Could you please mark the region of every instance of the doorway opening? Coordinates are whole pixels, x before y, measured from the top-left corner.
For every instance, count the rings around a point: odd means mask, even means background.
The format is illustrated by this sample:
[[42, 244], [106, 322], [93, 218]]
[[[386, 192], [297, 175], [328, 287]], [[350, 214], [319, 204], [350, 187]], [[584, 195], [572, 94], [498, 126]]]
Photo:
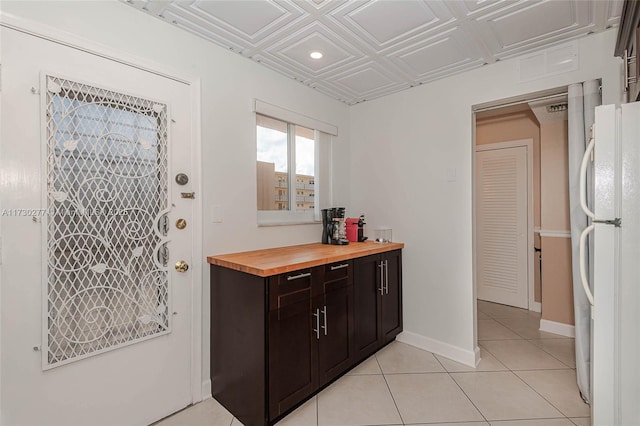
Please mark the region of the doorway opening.
[[476, 310], [475, 333], [483, 369], [496, 362], [526, 381], [530, 378], [525, 370], [535, 370], [536, 383], [527, 383], [543, 397], [551, 382], [559, 385], [575, 403], [570, 409], [563, 407], [561, 411], [577, 417], [588, 417], [589, 407], [580, 400], [575, 370], [574, 314], [569, 206], [568, 135], [567, 86], [477, 106], [473, 110], [474, 125], [473, 148], [474, 263]]
[[520, 308], [540, 314], [540, 330], [572, 337], [574, 316], [572, 290], [567, 146], [568, 138], [567, 86], [512, 99], [495, 102], [474, 108], [474, 213], [474, 251], [477, 299]]

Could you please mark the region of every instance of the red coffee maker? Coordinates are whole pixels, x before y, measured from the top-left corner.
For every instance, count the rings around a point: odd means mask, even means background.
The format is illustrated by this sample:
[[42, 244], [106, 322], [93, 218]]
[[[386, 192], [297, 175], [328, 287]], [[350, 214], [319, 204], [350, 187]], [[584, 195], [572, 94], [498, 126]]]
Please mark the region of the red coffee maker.
[[364, 215], [362, 215], [358, 218], [346, 218], [346, 235], [347, 239], [351, 242], [363, 242], [367, 240], [367, 237], [364, 236], [364, 228], [365, 222]]

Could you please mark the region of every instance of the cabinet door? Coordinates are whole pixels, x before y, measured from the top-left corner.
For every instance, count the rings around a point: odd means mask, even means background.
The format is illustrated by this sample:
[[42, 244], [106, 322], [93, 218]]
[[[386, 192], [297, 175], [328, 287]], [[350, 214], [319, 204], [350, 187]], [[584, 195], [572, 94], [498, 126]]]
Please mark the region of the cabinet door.
[[380, 305], [380, 255], [373, 255], [360, 258], [354, 260], [354, 326], [355, 354], [356, 362], [360, 361], [372, 354], [381, 346], [381, 331], [379, 327]]
[[313, 330], [316, 325], [315, 309], [312, 305], [311, 286], [307, 288], [295, 291], [288, 299], [281, 298], [279, 308], [269, 311], [269, 325], [268, 329], [269, 337], [268, 361], [269, 377], [269, 419], [274, 419], [314, 392], [317, 388], [317, 341], [316, 334]]
[[384, 283], [383, 294], [381, 297], [381, 327], [383, 344], [394, 339], [402, 330], [403, 323], [402, 322], [402, 263], [400, 250], [396, 250], [383, 255], [383, 262], [385, 262], [384, 275], [382, 278]]
[[324, 283], [324, 296], [321, 300], [319, 307], [321, 313], [320, 320], [319, 354], [318, 359], [320, 387], [348, 369], [353, 363], [353, 287], [351, 283], [351, 274], [348, 269], [353, 266], [349, 263], [349, 267], [344, 269], [345, 277]]

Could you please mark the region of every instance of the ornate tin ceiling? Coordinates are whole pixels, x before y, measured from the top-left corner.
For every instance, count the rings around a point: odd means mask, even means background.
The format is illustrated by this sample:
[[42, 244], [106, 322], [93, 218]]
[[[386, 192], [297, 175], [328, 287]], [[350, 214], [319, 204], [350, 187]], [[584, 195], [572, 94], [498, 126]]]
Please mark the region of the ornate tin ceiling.
[[[127, 0], [130, 5], [262, 64], [347, 104], [353, 104], [385, 95], [500, 60], [528, 53], [607, 29], [618, 24], [623, 0], [476, 0], [172, 0]], [[312, 59], [309, 55], [313, 50], [323, 53], [322, 59]]]

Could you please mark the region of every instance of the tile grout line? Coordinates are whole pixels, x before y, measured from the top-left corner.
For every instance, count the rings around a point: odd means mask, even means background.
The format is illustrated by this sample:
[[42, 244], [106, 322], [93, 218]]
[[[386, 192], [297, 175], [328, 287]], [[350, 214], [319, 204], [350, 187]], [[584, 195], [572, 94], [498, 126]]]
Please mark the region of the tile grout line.
[[481, 410], [476, 405], [471, 399], [469, 396], [455, 379], [451, 374], [451, 373], [447, 372], [447, 373], [449, 377], [456, 385], [465, 396], [472, 405], [482, 417], [486, 423], [490, 423], [489, 421]]
[[[497, 341], [495, 342], [516, 341], [524, 341], [530, 344], [536, 348], [540, 350], [562, 364], [562, 365], [566, 367], [562, 369], [574, 369], [576, 368], [571, 366], [543, 348], [536, 345], [531, 342], [531, 340], [544, 340], [542, 339], [528, 339], [522, 338], [524, 339], [494, 339], [478, 340], [478, 345], [480, 345], [480, 342]], [[558, 370], [563, 368], [553, 368], [551, 369]], [[497, 358], [495, 354], [494, 354], [489, 351], [493, 356]], [[552, 339], [546, 339], [549, 340], [554, 340]]]
[[[493, 371], [502, 371], [509, 370], [509, 369], [504, 363], [504, 362], [497, 357], [486, 348], [484, 346], [480, 346], [480, 341], [478, 341], [478, 347], [481, 351], [482, 353], [483, 349], [485, 351], [495, 359], [505, 370], [491, 370], [488, 372]], [[475, 367], [476, 369], [477, 372], [477, 367]]]
[[476, 405], [462, 388], [451, 374], [442, 363], [438, 358], [438, 357], [433, 354], [432, 355], [441, 366], [449, 377], [456, 385], [465, 396], [472, 405], [482, 417], [484, 420], [484, 422], [489, 423], [488, 419], [485, 416], [482, 412]]
[[377, 352], [374, 356], [382, 374], [383, 379], [391, 396], [397, 411], [402, 424], [403, 425], [405, 425], [405, 422], [399, 409], [392, 391], [391, 390], [389, 385], [385, 374], [377, 358]]
[[[490, 318], [497, 322], [501, 325], [505, 327], [510, 331], [520, 336], [525, 340], [529, 341], [530, 340], [558, 340], [573, 339], [570, 337], [561, 335], [557, 335], [559, 337], [545, 337], [541, 336], [537, 338], [529, 338], [521, 333], [514, 329], [503, 321], [506, 320], [517, 320], [525, 318], [511, 317], [506, 317], [502, 318]], [[542, 333], [550, 334], [555, 335], [555, 333], [546, 332], [542, 331]], [[535, 319], [539, 321], [543, 318], [539, 317]], [[539, 329], [535, 331], [540, 331]]]
[[[568, 416], [567, 416], [557, 407], [549, 401], [542, 395], [538, 392], [517, 374], [516, 371], [539, 371], [566, 370], [564, 369], [545, 369], [523, 370], [514, 370], [508, 366], [503, 362], [494, 354], [486, 348], [485, 348], [488, 352], [504, 365], [508, 370], [510, 372], [515, 376], [534, 392], [538, 395], [555, 409], [563, 416], [570, 421]], [[529, 342], [533, 346], [537, 348], [538, 347]], [[559, 360], [558, 360], [561, 364], [566, 365]], [[514, 340], [521, 340], [519, 339], [511, 339]], [[522, 339], [526, 341], [526, 339]], [[545, 353], [547, 352], [543, 350]], [[552, 358], [556, 359], [555, 357]]]
[[580, 418], [585, 419], [589, 419], [589, 424], [591, 424], [590, 420], [592, 419], [589, 417], [574, 417], [572, 418], [568, 418], [569, 420], [572, 424], [577, 426], [578, 424], [574, 421], [571, 419], [578, 419]]
[[[567, 415], [565, 414], [557, 407], [550, 401], [537, 391], [523, 379], [514, 371], [511, 372], [528, 387], [537, 394], [545, 401], [560, 413], [561, 415], [572, 423], [573, 423]], [[549, 370], [520, 370], [523, 371], [551, 371]]]
[[[502, 322], [497, 319], [495, 319], [496, 322], [506, 328], [510, 331], [517, 335], [521, 337], [522, 340], [527, 340], [527, 338], [522, 334], [518, 332]], [[503, 319], [515, 319], [513, 318], [500, 318]], [[514, 318], [517, 319], [519, 318]], [[512, 339], [515, 340], [517, 339]]]
[[[502, 364], [502, 365], [510, 371], [511, 371], [509, 367], [502, 361], [493, 353], [487, 348], [483, 346], [482, 349], [484, 349], [486, 351]], [[478, 341], [478, 346], [480, 346], [480, 341]]]
[[[546, 350], [542, 347], [538, 347], [539, 346], [534, 345], [558, 361], [569, 368], [573, 369], [577, 368], [575, 367], [570, 366], [565, 362], [563, 361], [553, 354]], [[527, 339], [527, 341], [533, 345], [529, 340], [546, 340], [544, 339]], [[546, 339], [549, 340], [563, 340], [561, 339]], [[575, 355], [575, 348], [574, 350], [574, 357]], [[574, 339], [574, 343], [575, 345], [575, 341]]]
[[[507, 368], [509, 372], [510, 372], [529, 388], [538, 395], [546, 402], [552, 407], [558, 411], [562, 416], [570, 422], [576, 424], [557, 407], [537, 391], [516, 373], [516, 371], [549, 371], [558, 370], [562, 371], [567, 369], [546, 369], [524, 370], [514, 370], [509, 367], [503, 362], [494, 354], [486, 348], [483, 348], [486, 350]], [[514, 341], [518, 340], [522, 340], [526, 341], [533, 346], [543, 351], [562, 364], [566, 366], [566, 364], [552, 355], [543, 349], [538, 347], [523, 337], [523, 339], [501, 339], [504, 340], [510, 340]], [[503, 324], [498, 321], [497, 322], [516, 334], [521, 335], [512, 330], [507, 326]]]
[[[482, 348], [486, 350], [499, 361], [507, 368], [511, 371], [516, 371], [539, 370], [562, 370], [571, 369], [575, 370], [575, 367], [571, 367], [561, 360], [552, 354], [537, 346], [530, 342], [530, 340], [537, 340], [535, 339], [495, 339], [491, 340], [484, 340], [481, 342], [486, 342], [493, 341], [497, 342], [514, 341], [525, 341], [533, 346], [538, 349], [542, 351], [564, 366], [564, 368], [553, 368], [533, 369], [515, 370], [511, 370], [503, 361], [499, 360], [497, 356], [485, 347]], [[481, 341], [478, 341], [479, 346]]]

